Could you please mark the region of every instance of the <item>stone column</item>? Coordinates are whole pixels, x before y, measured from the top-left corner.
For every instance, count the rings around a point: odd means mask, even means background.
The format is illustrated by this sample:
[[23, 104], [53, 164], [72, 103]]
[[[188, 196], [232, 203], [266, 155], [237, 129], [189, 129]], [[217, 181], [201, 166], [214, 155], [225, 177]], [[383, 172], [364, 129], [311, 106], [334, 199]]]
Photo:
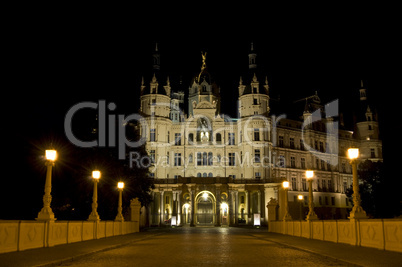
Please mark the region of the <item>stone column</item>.
[[219, 184], [220, 185], [215, 185], [216, 187], [215, 193], [216, 201], [216, 212], [215, 216], [216, 216], [215, 222], [215, 226], [221, 226], [221, 216], [220, 211], [221, 205], [220, 188], [221, 185]]
[[182, 191], [180, 190], [178, 191], [177, 192], [177, 225], [181, 225], [182, 220], [181, 215], [181, 205]]
[[234, 219], [233, 221], [234, 215], [234, 192], [233, 190], [229, 190], [230, 198], [230, 200], [228, 204], [229, 206], [229, 221], [228, 219], [229, 225], [233, 225], [234, 223]]
[[245, 211], [246, 215], [245, 213], [246, 224], [249, 224], [249, 216], [250, 218], [249, 213], [249, 194], [248, 190], [245, 190]]
[[257, 201], [258, 208], [258, 212], [260, 215], [261, 217], [261, 191], [259, 190], [257, 191], [258, 197], [258, 203]]
[[191, 207], [191, 211], [190, 226], [195, 226], [195, 196], [195, 189], [193, 186], [190, 190]]
[[172, 216], [176, 216], [177, 214], [177, 201], [176, 199], [177, 195], [177, 191], [172, 191]]
[[238, 225], [238, 212], [239, 206], [238, 191], [236, 191], [234, 192], [235, 198], [235, 214], [234, 212], [235, 216], [235, 225]]
[[177, 203], [176, 199], [177, 195], [177, 191], [172, 191], [172, 208], [171, 223], [172, 227], [174, 222], [175, 223], [174, 226], [178, 224], [177, 221]]
[[164, 224], [164, 191], [160, 191], [160, 209], [159, 207], [160, 212], [159, 216], [160, 218], [160, 226]]

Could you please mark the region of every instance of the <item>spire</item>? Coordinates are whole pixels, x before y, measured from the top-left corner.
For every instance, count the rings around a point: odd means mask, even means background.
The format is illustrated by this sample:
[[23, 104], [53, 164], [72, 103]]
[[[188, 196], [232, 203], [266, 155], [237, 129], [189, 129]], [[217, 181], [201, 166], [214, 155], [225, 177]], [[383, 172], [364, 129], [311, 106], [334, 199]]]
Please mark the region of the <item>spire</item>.
[[359, 90], [360, 96], [360, 101], [364, 101], [367, 100], [366, 89], [365, 89], [363, 84], [363, 80], [361, 80], [361, 86]]
[[248, 54], [249, 60], [249, 69], [253, 69], [257, 68], [256, 59], [257, 54], [254, 51], [254, 45], [252, 41], [251, 45], [251, 49], [249, 55]]
[[158, 43], [156, 43], [155, 46], [155, 50], [153, 54], [153, 69], [155, 70], [159, 70], [160, 68], [160, 55], [158, 51]]

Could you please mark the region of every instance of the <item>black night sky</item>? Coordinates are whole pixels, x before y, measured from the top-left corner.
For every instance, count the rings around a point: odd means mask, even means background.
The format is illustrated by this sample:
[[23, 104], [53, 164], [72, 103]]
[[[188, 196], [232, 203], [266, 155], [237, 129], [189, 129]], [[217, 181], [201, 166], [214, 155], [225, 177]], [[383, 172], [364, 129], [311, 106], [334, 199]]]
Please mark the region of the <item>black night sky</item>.
[[[3, 212], [0, 219], [9, 219], [7, 212], [13, 209], [21, 209], [21, 219], [31, 219], [26, 214], [36, 214], [39, 210], [31, 212], [23, 208], [24, 202], [41, 202], [45, 177], [45, 169], [40, 160], [45, 149], [52, 144], [60, 153], [60, 163], [56, 163], [54, 179], [69, 171], [68, 151], [72, 146], [65, 137], [63, 125], [65, 116], [69, 108], [82, 101], [92, 101], [105, 100], [118, 106], [112, 114], [131, 114], [138, 112], [141, 75], [149, 82], [152, 73], [152, 53], [157, 41], [161, 57], [161, 71], [170, 77], [172, 84], [176, 84], [182, 76], [184, 88], [188, 88], [190, 80], [199, 72], [201, 64], [201, 51], [207, 51], [207, 67], [221, 88], [222, 112], [235, 118], [239, 77], [247, 72], [250, 43], [254, 41], [258, 67], [268, 75], [271, 99], [280, 98], [283, 105], [292, 108], [291, 102], [318, 92], [323, 104], [339, 98], [340, 112], [344, 113], [345, 120], [353, 121], [353, 104], [358, 102], [358, 90], [362, 79], [368, 91], [368, 96], [376, 107], [379, 116], [385, 163], [388, 169], [387, 175], [394, 176], [396, 159], [391, 156], [395, 140], [401, 140], [395, 132], [402, 130], [399, 122], [390, 124], [388, 118], [396, 116], [387, 93], [397, 88], [389, 89], [387, 70], [390, 50], [388, 34], [375, 19], [367, 15], [350, 24], [337, 17], [327, 24], [316, 20], [305, 22], [297, 20], [287, 24], [283, 21], [270, 24], [231, 26], [229, 22], [212, 26], [200, 25], [192, 27], [183, 22], [156, 30], [152, 27], [141, 32], [137, 30], [141, 23], [135, 27], [105, 24], [60, 22], [55, 24], [43, 22], [25, 23], [11, 34], [7, 41], [8, 45], [3, 96], [3, 143], [6, 147], [1, 187], [1, 204]], [[77, 119], [77, 131], [85, 132], [93, 127], [94, 117], [84, 116]], [[19, 200], [11, 205], [10, 198]]]

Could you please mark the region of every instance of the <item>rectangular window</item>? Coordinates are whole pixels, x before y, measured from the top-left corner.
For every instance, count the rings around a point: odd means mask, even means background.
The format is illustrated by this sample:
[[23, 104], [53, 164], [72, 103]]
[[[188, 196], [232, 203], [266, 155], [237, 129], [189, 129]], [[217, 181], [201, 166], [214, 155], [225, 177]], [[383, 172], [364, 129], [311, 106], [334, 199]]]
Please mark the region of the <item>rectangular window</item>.
[[150, 141], [152, 142], [156, 141], [156, 129], [150, 129]]
[[254, 162], [259, 163], [260, 163], [260, 149], [255, 149], [254, 152], [255, 157]]
[[325, 170], [325, 161], [323, 160], [321, 160], [321, 169], [324, 170]]
[[300, 141], [300, 150], [304, 150], [304, 142], [301, 138]]
[[254, 141], [260, 141], [260, 135], [259, 130], [260, 129], [256, 128], [254, 130]]
[[331, 197], [331, 202], [332, 206], [335, 206], [335, 197]]
[[181, 145], [181, 133], [175, 133], [175, 145]]
[[376, 157], [375, 153], [375, 149], [373, 148], [371, 149], [370, 150], [371, 154], [371, 158], [375, 158]]
[[302, 187], [303, 191], [307, 191], [307, 186], [306, 179], [303, 178], [302, 181]]
[[296, 163], [295, 158], [296, 157], [291, 157], [291, 167], [294, 168], [296, 167], [295, 161]]
[[200, 166], [202, 165], [202, 156], [201, 152], [198, 152], [197, 155], [197, 165]]
[[319, 142], [320, 146], [320, 152], [324, 152], [324, 147], [323, 142]]
[[228, 133], [228, 143], [229, 141], [228, 145], [235, 145], [235, 133]]
[[155, 150], [150, 150], [150, 157], [151, 163], [155, 163]]
[[181, 153], [175, 153], [174, 162], [174, 166], [181, 166]]
[[296, 177], [292, 177], [292, 190], [297, 190]]
[[279, 136], [279, 147], [284, 147], [284, 137], [283, 136]]
[[305, 158], [301, 158], [301, 167], [302, 169], [306, 169], [306, 163]]
[[229, 153], [229, 166], [235, 166], [235, 153]]
[[255, 172], [255, 178], [257, 179], [261, 179], [261, 172]]
[[285, 168], [286, 167], [285, 164], [285, 157], [282, 155], [280, 155], [279, 158], [278, 166], [277, 167]]
[[293, 149], [295, 148], [294, 138], [290, 138], [290, 148]]

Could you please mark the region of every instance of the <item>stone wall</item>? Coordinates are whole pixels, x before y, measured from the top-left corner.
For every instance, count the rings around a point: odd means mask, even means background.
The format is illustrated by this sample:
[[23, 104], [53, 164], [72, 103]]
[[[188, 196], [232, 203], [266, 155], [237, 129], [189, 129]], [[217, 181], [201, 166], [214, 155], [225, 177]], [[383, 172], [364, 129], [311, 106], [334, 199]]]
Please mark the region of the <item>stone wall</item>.
[[44, 247], [50, 247], [55, 245], [79, 242], [87, 240], [96, 239], [139, 232], [139, 221], [101, 221], [97, 222], [91, 221], [57, 221], [53, 222], [37, 221], [22, 221], [0, 220], [0, 253], [16, 251], [20, 251], [28, 249]]
[[305, 221], [269, 221], [269, 232], [273, 232], [307, 238], [347, 244], [358, 246], [370, 247], [385, 250], [400, 252], [402, 252], [402, 219], [367, 219], [363, 220], [327, 220]]

